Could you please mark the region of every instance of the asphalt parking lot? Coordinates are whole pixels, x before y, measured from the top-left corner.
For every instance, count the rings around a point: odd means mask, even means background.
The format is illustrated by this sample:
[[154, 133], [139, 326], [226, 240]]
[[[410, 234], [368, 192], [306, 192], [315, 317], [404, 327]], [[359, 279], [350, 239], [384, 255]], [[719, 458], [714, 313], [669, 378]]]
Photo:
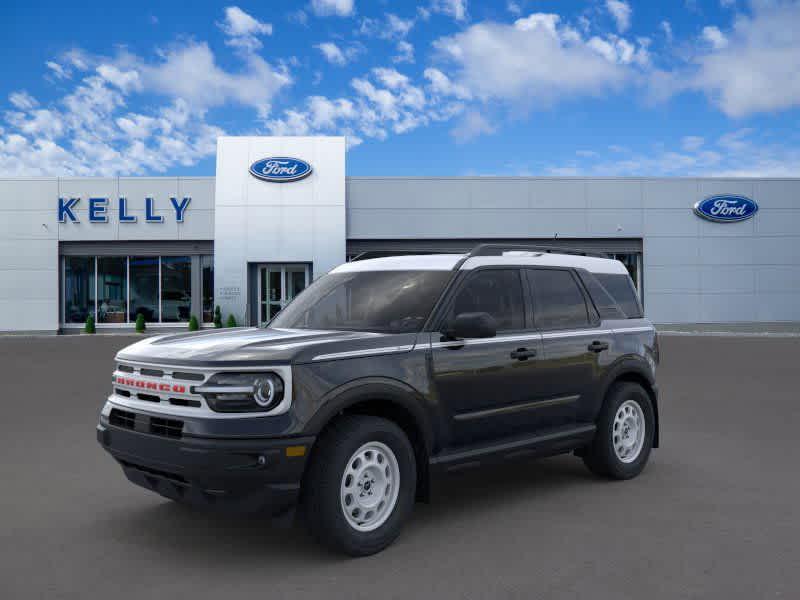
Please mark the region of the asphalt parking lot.
[[630, 599], [725, 598], [797, 598], [800, 594], [800, 482], [798, 471], [800, 338], [662, 337], [661, 390], [662, 445], [641, 477], [630, 482], [608, 482], [592, 477], [577, 458], [566, 456], [461, 473], [439, 481], [433, 505], [419, 505], [400, 540], [380, 555], [362, 559], [345, 559], [318, 548], [300, 527], [284, 530], [250, 519], [220, 518], [182, 508], [129, 484], [118, 467], [98, 446], [93, 435], [96, 417], [108, 388], [114, 352], [133, 338], [68, 336], [56, 338], [0, 338], [0, 571], [0, 598], [293, 598], [589, 598]]

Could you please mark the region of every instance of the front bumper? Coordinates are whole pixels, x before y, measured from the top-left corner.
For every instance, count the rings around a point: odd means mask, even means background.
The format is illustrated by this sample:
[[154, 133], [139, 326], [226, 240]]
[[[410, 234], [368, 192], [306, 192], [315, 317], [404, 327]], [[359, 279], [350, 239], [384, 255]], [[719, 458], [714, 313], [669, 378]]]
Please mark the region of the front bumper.
[[104, 415], [97, 427], [97, 440], [119, 463], [128, 479], [132, 482], [171, 499], [200, 507], [227, 512], [248, 513], [265, 511], [276, 516], [296, 505], [306, 461], [314, 441], [314, 437], [239, 439], [202, 438], [184, 436], [178, 440], [110, 424]]

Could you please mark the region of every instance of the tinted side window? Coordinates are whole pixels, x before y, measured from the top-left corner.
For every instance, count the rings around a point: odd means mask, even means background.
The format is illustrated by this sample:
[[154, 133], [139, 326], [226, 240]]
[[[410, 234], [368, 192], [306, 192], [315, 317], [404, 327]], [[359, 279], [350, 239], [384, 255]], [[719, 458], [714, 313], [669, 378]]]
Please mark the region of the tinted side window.
[[536, 325], [542, 329], [559, 329], [588, 327], [589, 323], [587, 308], [583, 293], [571, 272], [564, 270], [535, 270], [528, 270], [528, 278], [531, 287]]
[[643, 316], [641, 307], [630, 277], [626, 274], [604, 274], [598, 273], [595, 276], [629, 318], [640, 318]]
[[503, 270], [482, 270], [471, 274], [463, 287], [457, 292], [449, 315], [451, 319], [460, 313], [471, 312], [486, 312], [496, 319], [498, 331], [524, 329], [524, 303], [519, 270], [505, 269]]
[[602, 319], [625, 319], [627, 316], [621, 309], [616, 302], [599, 282], [592, 273], [579, 271], [579, 276], [586, 288], [599, 314]]

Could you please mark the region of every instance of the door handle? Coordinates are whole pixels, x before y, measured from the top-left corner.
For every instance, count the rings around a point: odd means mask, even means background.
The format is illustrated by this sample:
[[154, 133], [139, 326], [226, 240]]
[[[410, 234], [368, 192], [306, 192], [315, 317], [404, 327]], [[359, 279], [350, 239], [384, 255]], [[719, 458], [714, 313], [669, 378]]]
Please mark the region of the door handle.
[[535, 349], [531, 350], [524, 348], [519, 348], [509, 354], [512, 359], [522, 360], [526, 360], [531, 357], [535, 357], [537, 353]]
[[609, 348], [609, 344], [606, 342], [595, 340], [588, 345], [588, 351], [598, 352], [598, 353]]

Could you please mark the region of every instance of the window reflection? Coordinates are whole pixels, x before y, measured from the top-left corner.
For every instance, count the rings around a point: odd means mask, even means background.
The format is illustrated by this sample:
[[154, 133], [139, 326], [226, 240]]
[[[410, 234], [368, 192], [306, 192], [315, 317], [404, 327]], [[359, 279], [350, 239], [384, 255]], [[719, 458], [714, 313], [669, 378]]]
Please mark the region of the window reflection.
[[98, 295], [97, 323], [126, 323], [127, 289], [127, 278], [126, 257], [98, 257], [97, 291]]
[[90, 314], [94, 317], [95, 305], [95, 258], [82, 256], [66, 256], [65, 261], [64, 290], [64, 318], [66, 323], [84, 323]]
[[191, 311], [191, 261], [189, 256], [171, 256], [161, 258], [161, 322], [183, 322], [189, 320]]
[[134, 323], [138, 314], [142, 314], [146, 322], [159, 322], [158, 286], [159, 256], [137, 257], [133, 255], [130, 259], [130, 311], [129, 320]]
[[203, 315], [202, 320], [205, 324], [213, 322], [214, 302], [213, 256], [206, 255], [201, 257], [202, 287], [202, 311]]

